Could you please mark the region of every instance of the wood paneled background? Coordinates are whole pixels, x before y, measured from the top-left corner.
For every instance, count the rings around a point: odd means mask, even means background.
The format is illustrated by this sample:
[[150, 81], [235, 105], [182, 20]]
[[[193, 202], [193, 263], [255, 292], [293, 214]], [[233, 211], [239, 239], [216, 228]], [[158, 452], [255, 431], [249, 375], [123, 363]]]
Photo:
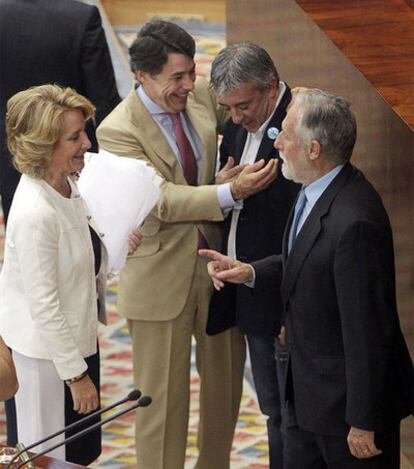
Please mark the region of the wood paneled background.
[[368, 80], [392, 107], [399, 116], [414, 130], [414, 10], [403, 0], [343, 0], [339, 1], [323, 0], [297, 0], [298, 4], [303, 8], [323, 31]]

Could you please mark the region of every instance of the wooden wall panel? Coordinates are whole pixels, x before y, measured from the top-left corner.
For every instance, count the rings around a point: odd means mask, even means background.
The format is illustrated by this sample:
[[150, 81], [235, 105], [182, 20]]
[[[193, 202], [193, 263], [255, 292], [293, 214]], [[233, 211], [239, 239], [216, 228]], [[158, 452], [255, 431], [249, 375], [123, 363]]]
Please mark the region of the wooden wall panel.
[[356, 66], [414, 132], [414, 10], [403, 0], [342, 0], [338, 2], [327, 0], [295, 0], [343, 53]]

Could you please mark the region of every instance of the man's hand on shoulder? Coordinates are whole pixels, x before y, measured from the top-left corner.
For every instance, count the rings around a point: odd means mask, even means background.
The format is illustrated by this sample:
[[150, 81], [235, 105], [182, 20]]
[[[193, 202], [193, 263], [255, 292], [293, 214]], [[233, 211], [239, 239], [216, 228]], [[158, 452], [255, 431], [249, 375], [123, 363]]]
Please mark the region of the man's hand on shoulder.
[[265, 165], [265, 161], [262, 159], [251, 165], [246, 165], [238, 175], [231, 183], [231, 192], [234, 200], [245, 199], [250, 196], [267, 188], [277, 177], [277, 169], [278, 161], [275, 159], [271, 159]]
[[357, 427], [351, 427], [347, 439], [349, 448], [352, 455], [359, 459], [364, 459], [371, 458], [378, 455], [382, 454], [382, 451], [376, 447], [374, 439], [375, 439], [375, 433], [372, 431], [368, 431], [356, 428]]

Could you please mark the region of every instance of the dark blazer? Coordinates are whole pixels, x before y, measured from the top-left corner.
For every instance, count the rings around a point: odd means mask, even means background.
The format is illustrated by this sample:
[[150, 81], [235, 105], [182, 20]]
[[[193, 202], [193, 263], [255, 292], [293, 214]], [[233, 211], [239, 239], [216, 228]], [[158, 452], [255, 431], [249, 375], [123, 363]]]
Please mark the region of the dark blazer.
[[[244, 262], [251, 262], [273, 254], [279, 254], [281, 251], [283, 232], [290, 210], [299, 189], [298, 185], [284, 178], [279, 167], [277, 178], [267, 189], [252, 196], [245, 200], [238, 221], [236, 239], [237, 258]], [[236, 286], [228, 284], [223, 290], [214, 292], [211, 302], [207, 333], [214, 334], [237, 324], [243, 333], [259, 335], [274, 335], [279, 331], [282, 307], [280, 295], [274, 288], [252, 289], [243, 285]], [[247, 131], [240, 125], [236, 125], [230, 120], [225, 129], [220, 150], [220, 167], [224, 166], [229, 156], [233, 156], [237, 165], [240, 161], [247, 137]], [[290, 88], [288, 86], [266, 129], [273, 127], [281, 129], [281, 124], [286, 114], [286, 109], [291, 100]], [[268, 160], [280, 157], [273, 145], [275, 140], [270, 139], [265, 130], [256, 158]], [[227, 254], [227, 244], [231, 221], [231, 212], [222, 225], [223, 231], [223, 242], [221, 251]]]
[[[112, 64], [98, 9], [94, 6], [89, 5], [73, 0], [0, 0], [0, 190], [2, 197], [11, 199], [21, 175], [11, 165], [11, 157], [6, 147], [5, 116], [7, 100], [17, 92], [32, 86], [48, 83], [55, 83], [73, 88], [92, 101], [96, 108], [96, 125], [107, 115], [120, 100], [115, 82]], [[93, 127], [88, 132], [94, 146], [91, 150], [96, 151], [97, 146]]]
[[413, 366], [400, 327], [396, 303], [394, 257], [392, 233], [388, 217], [379, 195], [358, 169], [348, 163], [323, 193], [306, 220], [288, 257], [287, 240], [292, 217], [291, 213], [283, 242], [283, 255], [270, 257], [254, 264], [257, 285], [262, 287], [281, 280], [282, 264], [284, 273], [281, 288], [284, 307], [287, 338], [287, 349], [290, 353], [289, 378], [293, 388], [287, 390], [290, 400], [294, 396], [298, 425], [307, 431], [329, 435], [347, 434], [350, 425], [367, 430], [377, 430], [386, 422], [399, 420], [413, 411]]

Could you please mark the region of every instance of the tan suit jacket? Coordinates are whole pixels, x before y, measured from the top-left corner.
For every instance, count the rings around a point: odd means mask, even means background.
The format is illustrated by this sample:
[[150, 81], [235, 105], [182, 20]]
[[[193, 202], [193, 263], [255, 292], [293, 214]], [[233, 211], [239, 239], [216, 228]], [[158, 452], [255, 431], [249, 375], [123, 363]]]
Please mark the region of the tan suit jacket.
[[197, 78], [194, 91], [188, 97], [186, 112], [203, 145], [203, 166], [198, 187], [189, 186], [184, 177], [182, 169], [166, 139], [133, 89], [127, 96], [99, 126], [97, 136], [100, 147], [117, 155], [137, 158], [146, 161], [163, 179], [161, 200], [144, 223], [142, 230], [144, 237], [142, 245], [128, 260], [121, 276], [118, 301], [119, 309], [127, 319], [165, 321], [177, 317], [183, 309], [191, 285], [197, 257], [197, 230], [202, 232], [211, 248], [219, 248], [219, 229], [212, 222], [224, 220], [217, 198], [217, 190], [214, 183], [217, 149], [217, 132], [223, 128], [228, 116], [223, 110], [218, 109], [215, 99], [209, 92], [208, 85], [204, 79]]

